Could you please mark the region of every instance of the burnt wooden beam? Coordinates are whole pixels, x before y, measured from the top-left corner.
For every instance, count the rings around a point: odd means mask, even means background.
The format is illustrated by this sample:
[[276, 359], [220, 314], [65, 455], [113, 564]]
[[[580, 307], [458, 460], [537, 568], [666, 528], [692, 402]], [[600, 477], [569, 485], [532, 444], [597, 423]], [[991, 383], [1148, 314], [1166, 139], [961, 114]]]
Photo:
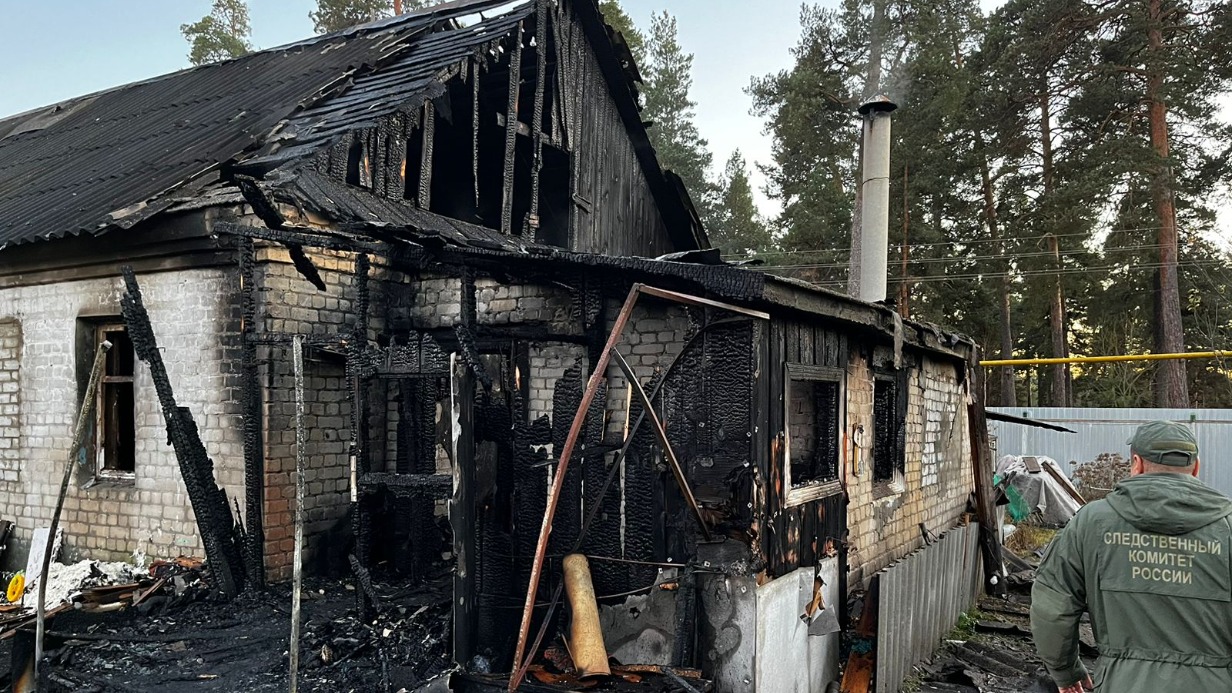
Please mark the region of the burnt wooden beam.
[[479, 545], [475, 521], [474, 412], [475, 384], [469, 368], [457, 358], [451, 360], [451, 454], [454, 470], [453, 496], [449, 505], [449, 517], [453, 533], [455, 565], [453, 589], [453, 662], [464, 668], [474, 654], [478, 617], [476, 606], [476, 552]]
[[471, 64], [472, 97], [471, 124], [472, 148], [471, 157], [473, 191], [475, 208], [478, 209], [480, 200], [479, 181], [479, 137], [480, 109], [480, 79], [481, 61], [477, 59], [472, 59]]
[[972, 396], [968, 405], [968, 419], [976, 502], [976, 513], [979, 524], [979, 536], [984, 568], [985, 588], [988, 594], [1004, 595], [1006, 591], [1006, 581], [1002, 575], [1003, 567], [992, 480], [994, 469], [988, 433], [984, 401], [985, 374], [983, 368], [978, 365], [978, 354], [975, 354], [969, 380]]
[[[360, 477], [368, 472], [367, 447], [368, 425], [366, 387], [362, 374], [368, 329], [369, 291], [368, 283], [370, 263], [367, 254], [359, 254], [355, 264], [355, 319], [351, 327], [351, 337], [346, 356], [346, 371], [350, 386], [351, 412], [350, 477], [352, 482], [350, 495], [352, 526], [355, 537], [355, 547], [352, 564], [361, 580], [366, 573], [371, 529], [364, 503], [360, 501], [358, 484]], [[367, 615], [371, 606], [364, 590], [358, 590], [356, 594], [357, 608], [362, 617]]]
[[429, 496], [435, 498], [448, 498], [453, 488], [453, 476], [444, 474], [390, 473], [369, 472], [362, 477], [360, 484], [361, 492], [366, 493], [374, 492], [383, 488], [397, 495], [408, 495], [420, 497]]
[[430, 208], [435, 132], [435, 121], [436, 117], [435, 106], [432, 100], [426, 100], [423, 107], [422, 134], [422, 142], [418, 198], [419, 207], [426, 210]]
[[239, 240], [239, 258], [241, 327], [241, 367], [240, 380], [243, 417], [243, 441], [246, 520], [245, 555], [246, 576], [250, 586], [260, 588], [265, 584], [264, 563], [264, 545], [265, 535], [263, 525], [264, 497], [264, 468], [262, 394], [256, 341], [257, 331], [256, 319], [257, 299], [255, 246], [251, 237], [241, 236]]
[[536, 78], [532, 122], [534, 157], [531, 170], [532, 178], [532, 187], [529, 217], [526, 221], [526, 230], [525, 234], [533, 238], [540, 225], [539, 218], [540, 174], [542, 163], [543, 136], [542, 129], [546, 75], [547, 33], [547, 0], [536, 0]]
[[520, 94], [520, 78], [522, 55], [523, 22], [520, 21], [517, 26], [510, 57], [510, 62], [506, 116], [506, 129], [502, 199], [501, 233], [511, 235], [512, 226], [513, 186], [514, 186], [518, 109]]
[[121, 298], [122, 312], [136, 355], [149, 366], [152, 381], [161, 406], [170, 441], [175, 451], [185, 486], [202, 538], [215, 588], [229, 599], [237, 595], [243, 584], [243, 561], [233, 517], [225, 493], [215, 482], [212, 462], [207, 453], [189, 409], [177, 405], [169, 379], [138, 284], [131, 268], [122, 269], [127, 292]]

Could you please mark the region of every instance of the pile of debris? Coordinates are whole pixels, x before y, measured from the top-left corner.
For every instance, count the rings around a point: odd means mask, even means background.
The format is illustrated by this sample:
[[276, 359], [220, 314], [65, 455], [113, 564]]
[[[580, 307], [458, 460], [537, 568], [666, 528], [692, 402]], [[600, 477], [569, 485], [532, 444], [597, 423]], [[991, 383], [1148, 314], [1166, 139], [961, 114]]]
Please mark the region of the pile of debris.
[[1072, 477], [1081, 495], [1089, 501], [1103, 498], [1110, 493], [1117, 483], [1130, 475], [1130, 462], [1117, 453], [1101, 453], [1095, 460], [1073, 465]]
[[[195, 598], [184, 604], [191, 595], [209, 594], [208, 573], [182, 560], [152, 565], [152, 584], [162, 583], [158, 591], [136, 607], [119, 613], [89, 613], [72, 609], [60, 616], [48, 634], [46, 668], [51, 691], [110, 690], [175, 690], [189, 686], [198, 691], [287, 691], [289, 665], [287, 643], [290, 627], [290, 591], [286, 586], [245, 593], [230, 601]], [[355, 609], [356, 586], [350, 581], [308, 580], [303, 591], [299, 691], [414, 690], [449, 669], [452, 576], [443, 566], [428, 579], [413, 585], [373, 579], [375, 614], [363, 620]]]
[[[1005, 554], [1012, 571], [1019, 567], [1008, 582], [1010, 590], [1005, 598], [982, 597], [976, 609], [966, 614], [944, 644], [929, 661], [916, 667], [915, 690], [922, 693], [1054, 693], [1057, 689], [1035, 651], [1030, 628], [1030, 592], [1034, 575], [1042, 550], [1020, 558], [1007, 550]], [[1084, 615], [1080, 628], [1080, 656], [1090, 671], [1098, 654], [1088, 617]]]

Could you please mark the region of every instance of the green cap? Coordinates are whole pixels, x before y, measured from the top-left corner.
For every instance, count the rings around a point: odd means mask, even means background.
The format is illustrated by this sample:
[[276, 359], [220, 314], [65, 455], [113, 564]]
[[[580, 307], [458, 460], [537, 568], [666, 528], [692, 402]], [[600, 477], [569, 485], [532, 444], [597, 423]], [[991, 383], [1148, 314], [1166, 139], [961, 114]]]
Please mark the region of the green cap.
[[1183, 424], [1167, 421], [1157, 421], [1141, 425], [1127, 442], [1132, 452], [1151, 462], [1168, 466], [1187, 467], [1194, 463], [1198, 456], [1198, 447], [1196, 439], [1191, 430]]

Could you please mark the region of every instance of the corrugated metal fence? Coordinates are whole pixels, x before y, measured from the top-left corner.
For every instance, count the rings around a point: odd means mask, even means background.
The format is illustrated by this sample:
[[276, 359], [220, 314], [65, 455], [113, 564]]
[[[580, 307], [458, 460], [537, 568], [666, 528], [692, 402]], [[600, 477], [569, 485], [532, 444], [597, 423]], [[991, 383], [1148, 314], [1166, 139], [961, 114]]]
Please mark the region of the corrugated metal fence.
[[1232, 495], [1232, 466], [1223, 463], [1223, 458], [1232, 447], [1232, 409], [1120, 409], [1080, 408], [990, 408], [990, 410], [1059, 425], [1074, 430], [1075, 434], [1058, 432], [1020, 424], [989, 421], [990, 434], [996, 436], [996, 455], [1042, 455], [1056, 459], [1068, 476], [1071, 472], [1073, 462], [1093, 461], [1101, 453], [1116, 453], [1128, 457], [1127, 440], [1141, 423], [1163, 419], [1187, 423], [1199, 441], [1200, 456], [1210, 461], [1200, 467], [1199, 475], [1202, 480], [1226, 494]]
[[940, 537], [936, 543], [917, 550], [878, 573], [878, 605], [876, 689], [878, 693], [897, 693], [902, 682], [910, 673], [913, 665], [932, 654], [942, 639], [955, 625], [959, 616], [971, 607], [981, 591], [982, 571], [978, 543], [978, 524], [970, 524], [952, 529]]

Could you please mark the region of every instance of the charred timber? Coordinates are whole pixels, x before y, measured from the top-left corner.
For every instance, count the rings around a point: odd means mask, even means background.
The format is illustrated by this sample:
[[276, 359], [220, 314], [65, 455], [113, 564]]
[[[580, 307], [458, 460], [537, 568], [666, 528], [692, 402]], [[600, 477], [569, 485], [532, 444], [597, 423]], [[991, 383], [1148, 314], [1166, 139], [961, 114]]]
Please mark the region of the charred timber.
[[255, 247], [252, 238], [241, 236], [239, 244], [240, 302], [241, 310], [241, 403], [243, 410], [243, 437], [246, 517], [245, 558], [246, 575], [249, 586], [258, 588], [264, 585], [264, 535], [263, 520], [264, 496], [264, 460], [262, 440], [263, 415], [262, 398], [257, 349], [256, 294]]
[[226, 598], [234, 598], [243, 584], [243, 564], [241, 546], [236, 542], [237, 532], [225, 492], [215, 482], [212, 461], [207, 454], [190, 411], [177, 405], [138, 284], [130, 266], [122, 269], [127, 291], [121, 298], [122, 311], [136, 355], [149, 366], [153, 383], [161, 406], [170, 441], [175, 451], [185, 485], [205, 548], [206, 557], [217, 588]]

